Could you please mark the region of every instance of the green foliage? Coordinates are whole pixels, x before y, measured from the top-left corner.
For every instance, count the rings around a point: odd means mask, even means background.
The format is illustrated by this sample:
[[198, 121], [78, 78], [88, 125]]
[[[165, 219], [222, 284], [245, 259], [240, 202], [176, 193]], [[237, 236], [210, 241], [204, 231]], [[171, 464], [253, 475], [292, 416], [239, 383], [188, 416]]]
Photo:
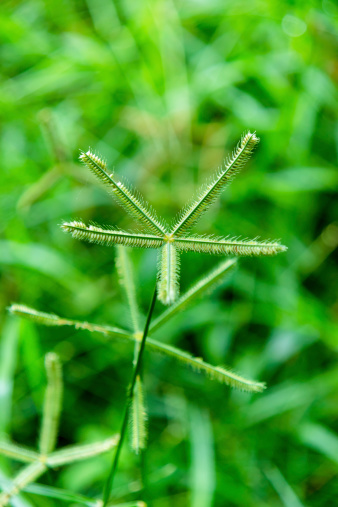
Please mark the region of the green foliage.
[[69, 446], [64, 449], [54, 451], [58, 432], [59, 420], [61, 408], [61, 398], [63, 389], [61, 367], [58, 356], [54, 353], [48, 353], [45, 359], [45, 364], [47, 376], [47, 384], [39, 443], [39, 451], [37, 452], [25, 448], [19, 445], [4, 441], [0, 443], [0, 453], [16, 460], [30, 463], [18, 473], [0, 495], [0, 506], [6, 506], [11, 502], [12, 498], [19, 494], [22, 489], [37, 479], [49, 469], [61, 466], [79, 460], [83, 460], [100, 454], [108, 451], [115, 446], [118, 440], [118, 436], [112, 437], [104, 441], [85, 445]]
[[[60, 436], [62, 444], [103, 440], [117, 430], [136, 341], [125, 339], [124, 329], [134, 330], [131, 317], [120, 297], [112, 249], [76, 242], [58, 230], [58, 224], [81, 216], [81, 222], [116, 224], [128, 232], [134, 224], [78, 165], [78, 149], [92, 146], [112, 168], [142, 192], [169, 223], [214, 168], [221, 167], [226, 154], [242, 132], [256, 128], [262, 138], [253, 160], [190, 234], [203, 236], [246, 235], [252, 239], [263, 233], [266, 238], [281, 237], [289, 249], [285, 255], [269, 259], [243, 259], [226, 287], [219, 287], [217, 297], [203, 298], [154, 330], [146, 357], [143, 383], [151, 433], [145, 464], [150, 502], [155, 507], [184, 507], [201, 498], [212, 499], [214, 506], [279, 507], [289, 500], [314, 507], [330, 507], [336, 497], [335, 424], [337, 417], [337, 378], [335, 357], [338, 329], [335, 317], [337, 268], [332, 259], [337, 243], [337, 72], [337, 8], [333, 1], [291, 2], [148, 2], [93, 0], [58, 2], [4, 0], [0, 7], [1, 45], [0, 116], [1, 172], [0, 254], [2, 323], [0, 364], [1, 432], [22, 443], [35, 442], [44, 389], [42, 364], [44, 355], [53, 350], [62, 358], [66, 386]], [[108, 463], [87, 461], [56, 470], [25, 488], [25, 504], [43, 507], [77, 504], [92, 505], [105, 479]], [[236, 371], [267, 381], [269, 389], [258, 396], [227, 389], [192, 372], [161, 354], [154, 354], [157, 344], [176, 350], [183, 349], [211, 364], [231, 364]], [[116, 483], [122, 503], [136, 502], [143, 496], [138, 459], [125, 449]], [[80, 321], [78, 325], [40, 326], [5, 315], [5, 308], [14, 301]], [[156, 270], [153, 250], [132, 251], [132, 262], [139, 276], [135, 288], [149, 299]], [[214, 258], [189, 252], [181, 257], [181, 292], [185, 294], [192, 281], [214, 268]], [[15, 463], [1, 458], [1, 486], [18, 472]], [[87, 331], [102, 322], [108, 323], [115, 335]], [[139, 322], [143, 328], [145, 306], [142, 300]], [[202, 475], [207, 461], [209, 476]]]

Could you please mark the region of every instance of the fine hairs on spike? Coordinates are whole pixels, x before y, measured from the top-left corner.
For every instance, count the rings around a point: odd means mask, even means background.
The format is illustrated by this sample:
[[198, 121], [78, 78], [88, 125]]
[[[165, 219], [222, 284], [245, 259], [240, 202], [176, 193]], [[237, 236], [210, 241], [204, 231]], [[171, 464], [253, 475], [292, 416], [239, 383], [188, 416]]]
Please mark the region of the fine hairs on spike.
[[175, 242], [177, 249], [185, 251], [192, 251], [217, 255], [253, 256], [268, 256], [275, 255], [286, 250], [286, 247], [277, 242], [265, 242], [253, 240], [245, 240], [227, 239], [208, 237], [200, 237], [196, 236], [194, 237], [179, 238]]
[[108, 246], [121, 245], [140, 248], [157, 248], [163, 245], [163, 239], [157, 236], [146, 234], [134, 234], [119, 230], [114, 230], [108, 227], [101, 227], [94, 225], [86, 226], [82, 221], [74, 221], [69, 223], [65, 222], [61, 226], [63, 230], [70, 233], [75, 239], [84, 240], [88, 242]]
[[61, 319], [57, 315], [43, 312], [39, 312], [25, 305], [17, 304], [13, 304], [7, 308], [10, 313], [26, 318], [27, 320], [31, 320], [37, 323], [42, 324], [48, 326], [56, 326], [63, 325], [66, 323]]
[[135, 192], [109, 174], [106, 162], [90, 151], [81, 154], [80, 159], [107, 187], [114, 195], [120, 204], [142, 227], [141, 231], [136, 233], [122, 231], [116, 228], [104, 227], [94, 224], [87, 226], [81, 221], [66, 222], [60, 227], [77, 239], [108, 246], [119, 245], [140, 248], [152, 248], [161, 249], [161, 259], [158, 263], [158, 299], [165, 305], [172, 305], [179, 296], [179, 251], [189, 251], [219, 255], [252, 256], [268, 256], [275, 255], [287, 249], [277, 241], [265, 241], [232, 239], [228, 236], [218, 238], [214, 237], [186, 236], [189, 230], [211, 206], [226, 186], [243, 167], [249, 159], [259, 140], [255, 133], [247, 132], [242, 137], [232, 155], [227, 158], [224, 166], [213, 178], [210, 183], [203, 187], [190, 205], [183, 209], [176, 224], [169, 231], [163, 220], [157, 218], [156, 214], [148, 204]]
[[108, 170], [106, 162], [101, 159], [89, 150], [87, 153], [82, 152], [79, 158], [107, 187], [114, 195], [120, 204], [131, 216], [140, 221], [143, 226], [154, 234], [160, 233], [165, 234], [167, 229], [162, 225], [149, 205], [145, 203], [141, 197], [137, 195], [122, 182], [114, 180], [113, 174], [108, 174]]
[[250, 157], [255, 147], [260, 142], [254, 133], [247, 132], [243, 137], [231, 156], [226, 160], [224, 169], [220, 170], [209, 184], [199, 192], [198, 196], [189, 207], [182, 212], [178, 221], [174, 226], [171, 233], [179, 237], [190, 229], [199, 219], [202, 215], [211, 205], [216, 199], [222, 191], [227, 183], [240, 171]]

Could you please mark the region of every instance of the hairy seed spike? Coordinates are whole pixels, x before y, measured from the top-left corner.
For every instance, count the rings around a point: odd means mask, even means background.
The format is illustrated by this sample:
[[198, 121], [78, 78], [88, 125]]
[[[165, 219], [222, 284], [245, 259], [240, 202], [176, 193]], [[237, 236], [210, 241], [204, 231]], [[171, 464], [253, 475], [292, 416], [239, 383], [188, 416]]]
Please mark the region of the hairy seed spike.
[[175, 244], [178, 250], [199, 252], [203, 253], [232, 255], [241, 256], [269, 256], [276, 255], [287, 250], [287, 247], [276, 242], [265, 242], [250, 240], [246, 240], [226, 239], [209, 237], [200, 237], [196, 236], [194, 237], [180, 238], [175, 241]]
[[104, 228], [94, 225], [87, 225], [80, 221], [74, 221], [62, 224], [61, 227], [64, 231], [70, 233], [75, 239], [84, 240], [88, 242], [108, 246], [112, 246], [120, 244], [126, 246], [141, 248], [158, 248], [162, 246], [164, 241], [160, 236], [158, 236], [147, 234], [138, 234], [128, 233], [124, 231], [114, 230], [108, 227]]
[[105, 162], [89, 150], [87, 153], [82, 152], [80, 156], [80, 160], [103, 182], [116, 198], [118, 202], [132, 217], [141, 222], [144, 227], [153, 233], [157, 234], [159, 233], [166, 234], [166, 227], [161, 223], [152, 209], [141, 197], [125, 184], [120, 181], [115, 181], [113, 174], [108, 174], [107, 166]]
[[31, 320], [39, 324], [42, 324], [48, 326], [60, 326], [69, 324], [69, 321], [65, 319], [61, 319], [60, 317], [55, 314], [52, 314], [38, 311], [25, 305], [17, 304], [12, 304], [8, 309], [9, 312], [20, 317], [26, 318], [27, 320]]
[[247, 162], [259, 140], [255, 133], [248, 133], [244, 135], [231, 157], [228, 157], [225, 163], [225, 167], [214, 177], [212, 181], [199, 192], [198, 196], [189, 207], [183, 210], [177, 222], [174, 226], [171, 232], [177, 237], [181, 236], [197, 222], [201, 216], [213, 203], [223, 190], [225, 186]]

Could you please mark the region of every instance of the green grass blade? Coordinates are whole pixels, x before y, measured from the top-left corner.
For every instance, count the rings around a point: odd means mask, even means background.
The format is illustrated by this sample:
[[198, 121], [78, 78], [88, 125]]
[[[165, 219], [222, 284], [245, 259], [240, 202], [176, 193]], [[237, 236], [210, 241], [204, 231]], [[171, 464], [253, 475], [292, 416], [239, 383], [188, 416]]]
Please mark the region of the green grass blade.
[[49, 486], [34, 483], [28, 485], [23, 488], [23, 491], [28, 493], [46, 497], [49, 498], [54, 498], [66, 502], [66, 506], [75, 503], [84, 505], [88, 507], [94, 507], [98, 506], [97, 500], [89, 498], [67, 490], [56, 488]]
[[202, 215], [213, 203], [220, 194], [226, 185], [247, 162], [259, 140], [254, 133], [247, 132], [242, 138], [237, 147], [234, 151], [231, 157], [228, 158], [225, 163], [225, 168], [220, 171], [214, 178], [200, 193], [190, 206], [182, 211], [177, 223], [174, 226], [171, 232], [176, 237], [180, 236], [188, 231], [199, 219]]
[[215, 455], [214, 446], [214, 440], [210, 416], [206, 410], [203, 410], [192, 404], [188, 404], [188, 412], [190, 433], [190, 479], [191, 499], [190, 503], [191, 507], [196, 507], [209, 506], [213, 505], [213, 498], [216, 485]]
[[54, 449], [56, 442], [58, 430], [59, 420], [61, 410], [62, 396], [63, 391], [62, 374], [61, 366], [59, 358], [55, 353], [47, 353], [45, 360], [45, 364], [47, 376], [47, 386], [45, 396], [43, 411], [42, 424], [39, 442], [39, 449], [41, 454], [45, 455], [49, 453]]
[[[23, 492], [56, 499], [63, 501], [66, 505], [75, 504], [79, 504], [84, 505], [88, 507], [102, 507], [102, 500], [95, 499], [84, 496], [77, 493], [74, 493], [68, 490], [53, 487], [40, 484], [33, 483], [28, 485], [23, 488]], [[143, 501], [136, 501], [124, 503], [116, 503], [114, 500], [114, 503], [109, 503], [107, 507], [146, 507]]]
[[12, 407], [12, 400], [13, 380], [15, 372], [17, 351], [19, 335], [19, 330], [20, 324], [12, 318], [9, 315], [4, 324], [1, 335], [0, 350], [1, 361], [0, 368], [0, 433], [8, 433]]
[[236, 266], [237, 262], [236, 259], [228, 259], [211, 271], [194, 285], [163, 313], [154, 320], [150, 327], [150, 331], [153, 332], [159, 328], [176, 314], [181, 311], [193, 302], [193, 301], [216, 288], [224, 279], [226, 275], [230, 274]]
[[119, 181], [115, 181], [112, 174], [108, 174], [108, 169], [106, 163], [90, 151], [80, 154], [80, 159], [112, 192], [122, 207], [133, 217], [139, 221], [150, 231], [156, 234], [160, 233], [164, 234], [167, 232], [165, 227], [157, 217], [155, 212], [148, 204], [144, 202], [142, 198], [124, 184]]
[[108, 246], [121, 245], [140, 248], [158, 248], [162, 246], [163, 240], [161, 237], [147, 234], [138, 234], [128, 233], [123, 231], [111, 229], [108, 227], [104, 228], [94, 225], [86, 226], [83, 222], [77, 221], [62, 224], [61, 228], [66, 232], [70, 233], [73, 238], [86, 241], [92, 243]]
[[303, 444], [315, 450], [320, 453], [326, 458], [332, 460], [338, 466], [338, 435], [328, 428], [323, 425], [312, 422], [308, 422], [305, 422], [299, 425], [297, 429], [297, 433], [300, 440]]
[[133, 274], [133, 269], [128, 253], [127, 249], [121, 246], [117, 246], [116, 251], [117, 255], [116, 260], [117, 268], [119, 276], [120, 283], [124, 290], [128, 304], [130, 312], [131, 319], [133, 323], [133, 328], [135, 333], [140, 332], [139, 314], [139, 310], [136, 298], [136, 294], [134, 281]]
[[255, 240], [242, 240], [222, 238], [202, 237], [196, 237], [182, 238], [175, 240], [175, 244], [178, 250], [215, 254], [220, 254], [242, 256], [271, 256], [286, 251], [288, 248], [276, 241], [270, 241], [264, 242]]
[[284, 507], [305, 507], [289, 484], [288, 483], [278, 468], [274, 466], [269, 469], [265, 470], [265, 474], [268, 479], [280, 498], [281, 502]]
[[42, 406], [45, 387], [45, 373], [41, 366], [41, 359], [43, 355], [42, 347], [41, 347], [39, 334], [35, 324], [27, 320], [21, 320], [21, 335], [20, 339], [21, 345], [21, 350], [23, 366], [27, 377], [29, 390], [36, 407]]

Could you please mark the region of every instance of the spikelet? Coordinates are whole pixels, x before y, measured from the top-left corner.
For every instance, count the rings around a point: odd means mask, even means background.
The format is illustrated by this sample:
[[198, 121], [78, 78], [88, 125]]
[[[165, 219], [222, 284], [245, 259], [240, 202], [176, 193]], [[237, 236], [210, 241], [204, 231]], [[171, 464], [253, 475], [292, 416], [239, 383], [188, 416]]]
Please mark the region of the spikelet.
[[221, 366], [214, 366], [206, 362], [201, 358], [192, 356], [192, 355], [168, 344], [162, 343], [149, 338], [147, 341], [148, 348], [171, 357], [177, 360], [182, 364], [190, 367], [195, 371], [199, 373], [203, 373], [211, 379], [246, 392], [261, 392], [266, 388], [265, 383], [247, 379], [237, 374], [232, 371]]
[[45, 362], [47, 377], [47, 386], [45, 394], [41, 432], [40, 431], [39, 449], [41, 454], [45, 455], [53, 451], [56, 442], [59, 420], [61, 409], [62, 395], [63, 391], [62, 374], [61, 366], [59, 358], [56, 354], [51, 352], [46, 355]]
[[139, 454], [141, 450], [146, 447], [147, 437], [147, 414], [145, 409], [143, 389], [142, 382], [140, 376], [137, 376], [135, 385], [133, 393], [133, 397], [129, 411], [129, 420], [131, 439], [131, 446], [133, 450], [136, 454]]
[[248, 132], [241, 140], [237, 147], [229, 158], [225, 161], [225, 168], [219, 171], [210, 183], [199, 192], [198, 196], [192, 203], [192, 204], [182, 211], [177, 222], [171, 231], [177, 238], [186, 232], [198, 221], [201, 216], [212, 204], [220, 194], [226, 185], [242, 168], [248, 160], [259, 141], [255, 134]]
[[284, 246], [277, 242], [270, 241], [266, 242], [255, 240], [243, 240], [222, 238], [206, 237], [201, 237], [195, 236], [176, 239], [174, 244], [178, 250], [200, 252], [204, 253], [243, 256], [271, 256], [287, 250], [287, 247]]
[[173, 242], [167, 241], [161, 250], [161, 256], [159, 264], [158, 298], [163, 304], [168, 305], [172, 304], [178, 297], [179, 293], [179, 255]]
[[25, 305], [17, 304], [13, 304], [7, 308], [9, 312], [20, 317], [24, 317], [28, 320], [31, 320], [39, 324], [50, 326], [59, 326], [68, 325], [69, 321], [65, 319], [61, 319], [58, 315], [38, 311]]
[[108, 227], [103, 228], [95, 225], [87, 225], [80, 221], [73, 221], [68, 223], [66, 222], [61, 225], [61, 227], [64, 231], [69, 233], [76, 239], [83, 240], [101, 245], [112, 246], [120, 244], [126, 246], [141, 248], [157, 248], [163, 245], [164, 241], [162, 237], [145, 234], [136, 234], [118, 230], [115, 230]]
[[157, 234], [160, 233], [164, 234], [167, 232], [165, 227], [157, 217], [155, 211], [135, 192], [122, 182], [114, 180], [113, 174], [109, 174], [106, 162], [101, 159], [89, 150], [87, 153], [82, 152], [79, 158], [112, 192], [121, 206], [133, 217], [142, 223], [144, 227], [153, 233]]

